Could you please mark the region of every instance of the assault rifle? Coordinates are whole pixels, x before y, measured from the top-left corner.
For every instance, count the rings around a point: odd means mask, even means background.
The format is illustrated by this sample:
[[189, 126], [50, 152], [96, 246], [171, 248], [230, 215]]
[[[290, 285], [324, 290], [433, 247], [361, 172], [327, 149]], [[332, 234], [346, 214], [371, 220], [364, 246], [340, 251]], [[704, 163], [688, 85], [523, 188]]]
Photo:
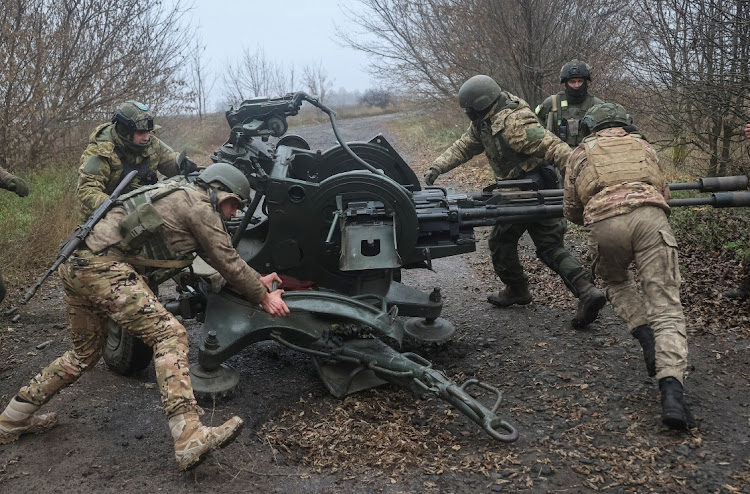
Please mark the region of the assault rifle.
[[57, 270], [62, 263], [66, 261], [85, 239], [94, 227], [111, 208], [120, 195], [135, 177], [139, 171], [133, 170], [124, 177], [113, 192], [94, 212], [85, 223], [79, 226], [62, 244], [56, 260], [26, 293], [19, 303], [24, 306], [34, 295], [48, 277]]

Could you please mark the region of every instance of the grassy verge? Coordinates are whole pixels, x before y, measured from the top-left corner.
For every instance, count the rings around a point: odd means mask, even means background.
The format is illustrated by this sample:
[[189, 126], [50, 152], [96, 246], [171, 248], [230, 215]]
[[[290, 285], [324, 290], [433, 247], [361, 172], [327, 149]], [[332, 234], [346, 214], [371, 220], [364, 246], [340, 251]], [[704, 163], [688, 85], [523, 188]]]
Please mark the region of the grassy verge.
[[22, 199], [11, 193], [0, 193], [0, 262], [6, 282], [10, 286], [32, 279], [56, 256], [59, 244], [75, 228], [76, 212], [74, 193], [76, 171], [69, 166], [58, 165], [44, 168], [25, 178], [30, 188], [30, 195]]

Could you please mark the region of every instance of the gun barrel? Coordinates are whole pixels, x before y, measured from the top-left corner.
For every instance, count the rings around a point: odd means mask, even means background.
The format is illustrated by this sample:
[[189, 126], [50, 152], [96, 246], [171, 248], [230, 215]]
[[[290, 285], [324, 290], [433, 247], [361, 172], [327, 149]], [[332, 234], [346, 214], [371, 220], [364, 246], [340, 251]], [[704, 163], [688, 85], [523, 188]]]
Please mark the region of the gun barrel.
[[739, 191], [748, 189], [748, 177], [744, 175], [739, 176], [713, 177], [700, 178], [697, 182], [677, 183], [669, 184], [670, 190], [697, 190], [701, 192]]

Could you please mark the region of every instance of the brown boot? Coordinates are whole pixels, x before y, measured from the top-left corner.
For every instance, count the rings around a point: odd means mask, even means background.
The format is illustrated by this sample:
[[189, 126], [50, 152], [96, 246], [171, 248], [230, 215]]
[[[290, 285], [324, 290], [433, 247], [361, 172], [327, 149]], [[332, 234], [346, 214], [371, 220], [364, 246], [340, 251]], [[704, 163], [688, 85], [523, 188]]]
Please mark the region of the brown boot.
[[578, 293], [578, 297], [579, 301], [576, 313], [571, 322], [574, 328], [582, 328], [593, 322], [597, 319], [599, 311], [603, 308], [606, 303], [606, 296], [594, 286], [592, 282], [586, 278], [582, 277], [575, 281], [574, 285]]
[[517, 284], [509, 284], [497, 294], [490, 294], [487, 298], [488, 302], [496, 306], [503, 308], [515, 305], [527, 305], [531, 303], [533, 299], [531, 294], [528, 289], [528, 284], [524, 282]]
[[189, 470], [199, 465], [211, 451], [227, 446], [238, 436], [242, 429], [244, 424], [241, 418], [235, 416], [218, 427], [207, 427], [201, 423], [195, 411], [170, 417], [169, 422], [170, 429], [174, 440], [175, 456], [180, 470]]
[[35, 434], [44, 432], [54, 427], [57, 423], [56, 413], [52, 412], [35, 416], [34, 414], [40, 407], [30, 403], [20, 401], [15, 396], [0, 416], [0, 444], [6, 444], [14, 441], [24, 434]]

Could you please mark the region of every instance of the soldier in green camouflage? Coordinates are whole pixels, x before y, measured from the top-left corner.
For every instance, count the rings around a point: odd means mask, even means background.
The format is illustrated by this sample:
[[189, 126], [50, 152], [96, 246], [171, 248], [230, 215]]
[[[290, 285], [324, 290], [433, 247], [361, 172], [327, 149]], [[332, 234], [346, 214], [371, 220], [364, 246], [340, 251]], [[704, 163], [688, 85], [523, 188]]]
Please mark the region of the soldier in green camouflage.
[[593, 105], [603, 103], [600, 99], [588, 93], [588, 84], [591, 80], [591, 67], [585, 62], [574, 59], [563, 65], [560, 74], [560, 83], [565, 85], [564, 90], [545, 99], [543, 103], [537, 106], [535, 111], [541, 123], [549, 130], [571, 146], [576, 147], [581, 141], [584, 135], [579, 131], [580, 121], [584, 115]]
[[190, 160], [184, 160], [182, 170], [176, 161], [178, 154], [167, 145], [152, 134], [154, 127], [154, 119], [149, 107], [136, 101], [126, 101], [117, 108], [112, 118], [111, 122], [99, 125], [90, 136], [89, 143], [80, 160], [77, 194], [79, 202], [79, 218], [81, 222], [85, 221], [119, 184], [120, 180], [132, 170], [137, 170], [138, 174], [127, 190], [133, 190], [143, 185], [149, 185], [157, 182], [157, 171], [168, 178], [182, 173], [186, 174], [197, 170], [197, 166]]
[[[722, 296], [732, 299], [742, 300], [747, 299], [750, 294], [750, 263], [746, 267], [746, 272], [745, 276], [739, 285], [724, 292]], [[750, 123], [747, 123], [744, 127], [744, 133], [747, 139], [750, 139]]]
[[[29, 191], [28, 187], [24, 180], [12, 174], [0, 166], [0, 187], [15, 193], [20, 197], [25, 197], [28, 195]], [[0, 302], [2, 302], [6, 294], [6, 288], [4, 280], [0, 273]]]
[[[658, 162], [654, 148], [638, 133], [625, 109], [619, 104], [606, 103], [592, 107], [582, 121], [584, 133], [593, 132], [572, 153], [567, 163], [564, 188], [564, 214], [570, 221], [589, 227], [592, 247], [597, 256], [594, 264], [597, 275], [601, 277], [607, 298], [642, 347], [648, 375], [658, 378], [661, 393], [662, 419], [669, 428], [684, 429], [693, 426], [693, 419], [683, 399], [683, 380], [686, 372], [688, 350], [684, 317], [679, 294], [681, 280], [678, 262], [677, 244], [667, 218], [670, 211], [668, 182]], [[640, 276], [643, 296], [639, 292], [629, 268], [633, 260]]]
[[25, 197], [28, 195], [29, 191], [28, 187], [24, 180], [12, 174], [0, 166], [0, 187], [15, 193], [20, 197]]
[[[471, 121], [468, 130], [434, 162], [424, 178], [427, 185], [432, 185], [438, 176], [468, 161], [473, 157], [484, 152], [497, 179], [511, 179], [530, 178], [539, 184], [540, 188], [549, 189], [559, 188], [559, 176], [555, 166], [562, 168], [571, 151], [567, 145], [542, 127], [526, 102], [501, 88], [493, 79], [485, 75], [477, 75], [466, 81], [459, 90], [459, 103]], [[488, 302], [499, 307], [530, 304], [533, 298], [528, 289], [528, 279], [518, 258], [518, 241], [527, 230], [537, 248], [537, 256], [560, 276], [566, 285], [579, 300], [578, 308], [572, 322], [575, 327], [582, 327], [594, 321], [606, 301], [604, 294], [593, 285], [589, 274], [564, 247], [565, 222], [564, 218], [552, 218], [521, 224], [499, 224], [493, 227], [489, 240], [493, 266], [497, 275], [506, 286], [504, 290], [488, 296]]]
[[239, 433], [244, 422], [235, 416], [219, 427], [206, 427], [201, 422], [189, 375], [187, 330], [157, 299], [141, 272], [159, 269], [180, 269], [191, 263], [195, 253], [218, 271], [232, 288], [249, 301], [274, 316], [284, 316], [290, 312], [281, 297], [283, 290], [272, 291], [272, 283], [282, 283], [276, 272], [263, 277], [244, 262], [232, 245], [230, 236], [224, 229], [222, 219], [230, 219], [249, 198], [250, 186], [244, 174], [229, 164], [217, 163], [205, 169], [193, 185], [179, 177], [141, 188], [120, 198], [119, 205], [110, 210], [85, 240], [85, 246], [75, 251], [59, 271], [65, 290], [73, 348], [45, 368], [16, 394], [0, 417], [0, 445], [15, 441], [23, 434], [44, 432], [57, 424], [57, 416], [52, 412], [35, 416], [36, 411], [62, 389], [71, 384], [98, 362], [106, 345], [109, 318], [153, 348], [156, 378], [174, 442], [175, 456], [180, 469], [194, 468], [211, 450], [228, 445]]

